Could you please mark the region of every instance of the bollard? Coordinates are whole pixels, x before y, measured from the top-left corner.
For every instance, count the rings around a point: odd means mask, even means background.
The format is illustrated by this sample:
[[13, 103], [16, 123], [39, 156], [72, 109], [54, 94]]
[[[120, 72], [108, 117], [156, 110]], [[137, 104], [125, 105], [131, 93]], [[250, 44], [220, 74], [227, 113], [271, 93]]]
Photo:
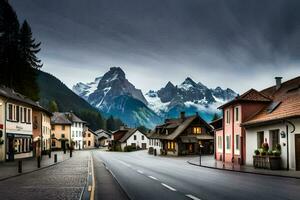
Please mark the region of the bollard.
[[51, 158], [51, 152], [50, 150], [48, 154], [49, 158]]
[[66, 149], [64, 147], [63, 151], [65, 155], [66, 153]]
[[22, 173], [22, 160], [19, 160], [18, 163], [18, 173]]
[[72, 150], [70, 148], [70, 157], [72, 157]]
[[57, 154], [54, 154], [54, 163], [57, 163]]
[[41, 166], [41, 157], [39, 155], [37, 158], [37, 167], [40, 168]]

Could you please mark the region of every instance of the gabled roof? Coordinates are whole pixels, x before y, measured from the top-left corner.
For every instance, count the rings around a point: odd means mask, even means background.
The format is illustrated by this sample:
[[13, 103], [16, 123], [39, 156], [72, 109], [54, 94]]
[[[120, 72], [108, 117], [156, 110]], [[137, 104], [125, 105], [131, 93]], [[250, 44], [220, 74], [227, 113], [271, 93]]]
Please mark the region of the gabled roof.
[[254, 89], [251, 89], [249, 90], [243, 94], [234, 98], [233, 100], [226, 103], [219, 107], [219, 109], [221, 109], [235, 103], [244, 101], [257, 102], [270, 102], [272, 99], [260, 92]]
[[94, 132], [98, 135], [96, 136], [100, 138], [101, 137], [111, 138], [111, 133], [102, 129], [100, 129]]
[[[150, 138], [160, 139], [173, 140], [177, 137], [184, 131], [185, 131], [188, 126], [196, 119], [198, 118], [209, 130], [212, 130], [212, 127], [205, 122], [199, 115], [195, 115], [187, 117], [186, 117], [183, 119], [180, 118], [176, 119], [166, 120], [166, 123], [158, 126], [147, 136]], [[168, 132], [168, 134], [163, 133], [159, 133], [158, 134], [157, 129], [165, 129], [173, 132]], [[171, 127], [173, 128], [169, 128], [171, 124], [174, 124], [174, 128], [172, 125]]]
[[293, 79], [287, 81], [281, 84], [281, 86], [277, 91], [275, 86], [266, 89], [261, 91], [264, 95], [268, 95], [273, 100], [269, 104], [265, 106], [262, 110], [242, 124], [244, 126], [256, 125], [264, 123], [272, 122], [289, 118], [300, 117], [300, 76]]
[[64, 113], [54, 112], [52, 117], [51, 118], [51, 124], [56, 125], [71, 125], [72, 123], [65, 115]]
[[136, 129], [129, 129], [128, 127], [126, 134], [119, 140], [122, 144], [124, 142], [138, 130]]
[[51, 116], [53, 114], [50, 112], [46, 109], [41, 106], [38, 102], [34, 102], [34, 101], [19, 93], [14, 91], [13, 89], [6, 87], [2, 85], [0, 85], [0, 96], [8, 98], [21, 103], [27, 104], [27, 105], [39, 110], [40, 110], [46, 113]]
[[81, 119], [72, 112], [66, 112], [64, 113], [65, 115], [70, 121], [74, 123], [75, 122], [81, 123], [85, 123], [86, 125], [86, 122]]

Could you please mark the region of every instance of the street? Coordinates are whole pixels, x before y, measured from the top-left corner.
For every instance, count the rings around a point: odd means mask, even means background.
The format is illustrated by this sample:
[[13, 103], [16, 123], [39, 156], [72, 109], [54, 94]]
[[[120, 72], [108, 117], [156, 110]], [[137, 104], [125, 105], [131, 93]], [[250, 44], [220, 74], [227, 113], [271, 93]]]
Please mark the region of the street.
[[[187, 158], [181, 157], [155, 157], [149, 154], [145, 151], [141, 151], [129, 153], [113, 152], [93, 151], [93, 156], [94, 160], [102, 160], [115, 177], [128, 196], [132, 199], [170, 199], [174, 200], [179, 199], [199, 199], [203, 200], [207, 199], [211, 200], [218, 199], [270, 199], [274, 200], [291, 199], [299, 199], [300, 193], [300, 179], [283, 178], [268, 176], [240, 173], [208, 169], [190, 165], [186, 162]], [[96, 177], [99, 175], [96, 173]]]

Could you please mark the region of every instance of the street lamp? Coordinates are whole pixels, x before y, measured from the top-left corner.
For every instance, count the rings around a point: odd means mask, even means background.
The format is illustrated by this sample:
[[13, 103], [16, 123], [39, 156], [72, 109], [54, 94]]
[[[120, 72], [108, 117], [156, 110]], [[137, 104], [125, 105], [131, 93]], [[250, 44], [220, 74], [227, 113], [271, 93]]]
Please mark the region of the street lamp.
[[201, 141], [199, 139], [199, 164], [201, 167], [202, 155], [202, 150], [203, 146]]

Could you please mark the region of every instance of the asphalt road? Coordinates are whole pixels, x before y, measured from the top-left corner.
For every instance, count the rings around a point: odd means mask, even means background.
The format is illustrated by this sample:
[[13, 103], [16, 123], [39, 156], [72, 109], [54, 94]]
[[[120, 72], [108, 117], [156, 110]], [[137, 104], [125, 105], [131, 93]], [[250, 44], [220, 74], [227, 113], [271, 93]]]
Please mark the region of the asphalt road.
[[198, 199], [204, 200], [225, 199], [232, 200], [237, 199], [276, 200], [291, 199], [300, 200], [300, 179], [284, 178], [232, 172], [203, 168], [190, 165], [186, 162], [186, 158], [155, 157], [151, 155], [148, 155], [146, 151], [142, 151], [129, 153], [94, 151], [93, 154], [94, 158], [103, 161], [124, 190], [131, 199], [145, 200], [149, 199], [153, 200], [157, 199], [164, 200], [191, 199], [197, 200]]

